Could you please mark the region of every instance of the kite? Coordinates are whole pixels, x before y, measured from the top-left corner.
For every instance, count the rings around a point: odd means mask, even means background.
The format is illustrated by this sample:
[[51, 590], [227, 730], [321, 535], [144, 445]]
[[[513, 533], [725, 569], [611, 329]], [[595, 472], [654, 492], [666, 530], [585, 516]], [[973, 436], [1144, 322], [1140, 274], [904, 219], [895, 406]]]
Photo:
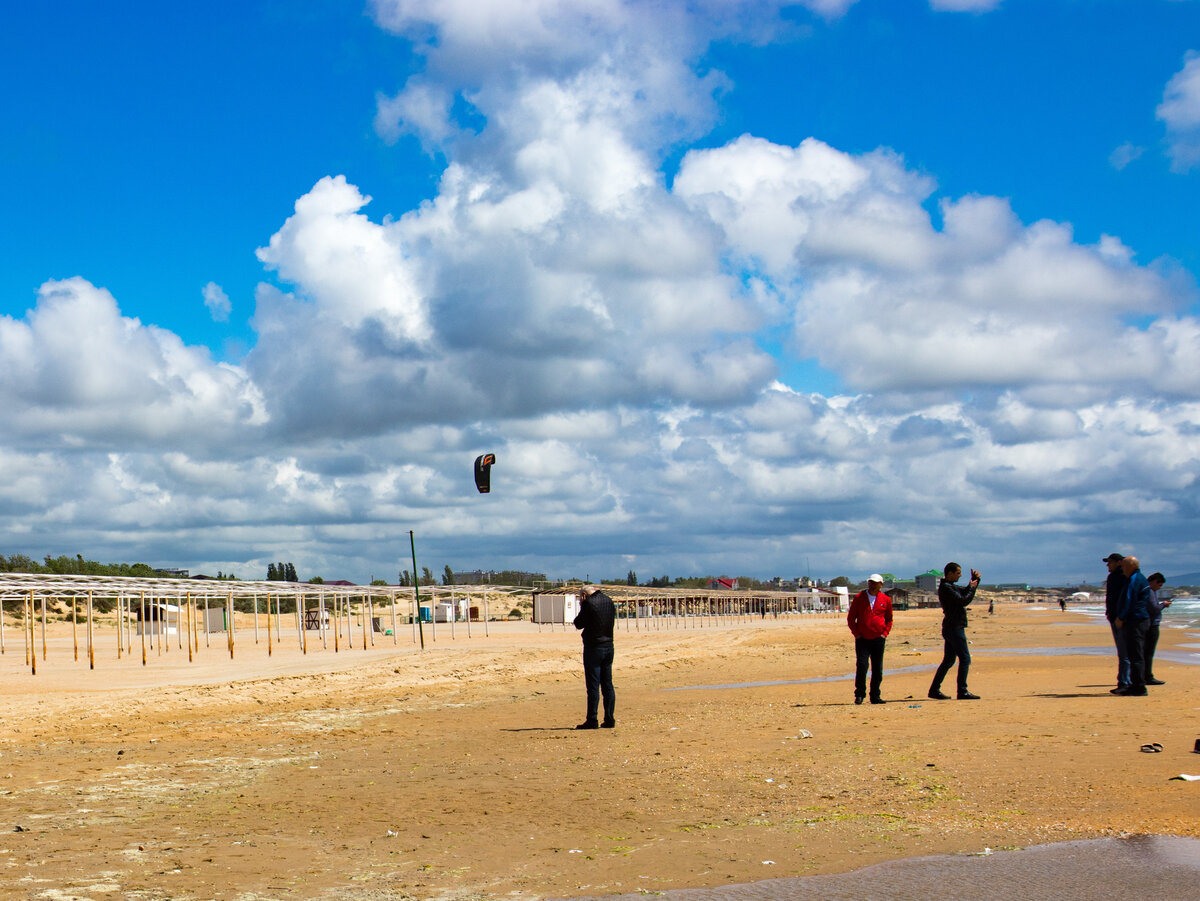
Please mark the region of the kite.
[[475, 483], [479, 493], [490, 493], [490, 468], [495, 462], [495, 454], [488, 453], [477, 457], [474, 464]]

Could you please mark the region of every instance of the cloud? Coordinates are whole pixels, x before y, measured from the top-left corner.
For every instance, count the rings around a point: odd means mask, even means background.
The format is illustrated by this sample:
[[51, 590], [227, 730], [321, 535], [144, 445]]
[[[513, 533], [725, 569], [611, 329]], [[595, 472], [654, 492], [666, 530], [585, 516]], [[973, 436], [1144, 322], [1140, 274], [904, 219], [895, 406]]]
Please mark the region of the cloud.
[[[824, 567], [918, 571], [954, 555], [991, 573], [1055, 578], [1115, 544], [1153, 543], [1162, 559], [1190, 559], [1200, 452], [1200, 324], [1188, 311], [1195, 287], [1165, 264], [1146, 265], [1115, 235], [1081, 244], [1067, 221], [1022, 222], [1005, 197], [939, 195], [936, 182], [890, 149], [851, 154], [812, 137], [792, 147], [753, 135], [686, 153], [672, 172], [672, 150], [713, 123], [727, 79], [704, 68], [704, 49], [716, 38], [768, 40], [783, 27], [774, 4], [674, 4], [393, 2], [372, 6], [382, 25], [419, 43], [426, 66], [377, 107], [376, 127], [389, 141], [411, 132], [446, 159], [435, 195], [414, 209], [380, 209], [362, 187], [335, 173], [316, 181], [258, 254], [267, 276], [254, 295], [257, 341], [241, 366], [219, 364], [175, 334], [121, 314], [116, 297], [82, 279], [47, 283], [24, 318], [0, 318], [0, 425], [5, 431], [0, 517], [22, 546], [264, 575], [267, 561], [295, 560], [304, 575], [387, 577], [410, 528], [433, 565], [520, 567], [561, 575], [626, 571], [799, 575], [807, 558]], [[815, 360], [844, 388], [829, 396], [784, 380], [785, 363]], [[492, 495], [477, 495], [470, 461], [484, 451], [497, 453]], [[850, 3], [809, 3], [813, 14], [838, 16]], [[784, 343], [783, 361], [764, 349]]]
[[112, 295], [80, 278], [45, 283], [39, 292], [37, 306], [22, 320], [0, 317], [0, 388], [7, 399], [0, 417], [11, 444], [66, 447], [91, 444], [114, 446], [207, 444], [228, 440], [233, 433], [262, 426], [266, 418], [262, 395], [240, 367], [213, 362], [205, 349], [187, 346], [174, 333], [122, 316]]
[[[723, 229], [738, 264], [765, 273], [794, 309], [796, 347], [856, 387], [877, 392], [1091, 382], [1117, 390], [1159, 391], [1192, 351], [1167, 339], [1167, 331], [1124, 326], [1125, 314], [1169, 313], [1192, 297], [1167, 275], [1134, 264], [1131, 251], [1112, 236], [1088, 247], [1075, 243], [1070, 225], [1045, 221], [1024, 226], [1000, 198], [974, 197], [942, 200], [942, 230], [935, 229], [924, 206], [931, 187], [926, 180], [906, 171], [900, 159], [884, 152], [852, 157], [810, 138], [797, 148], [785, 148], [744, 136], [726, 147], [690, 152], [682, 163], [675, 189]], [[1125, 348], [1126, 353], [1096, 355], [1095, 347]]]
[[1185, 56], [1183, 68], [1172, 77], [1165, 88], [1163, 99], [1156, 112], [1157, 116], [1166, 126], [1168, 146], [1168, 154], [1172, 161], [1172, 170], [1178, 172], [1187, 172], [1200, 161], [1200, 53], [1190, 50]]
[[1142, 156], [1146, 148], [1137, 146], [1129, 142], [1125, 142], [1113, 150], [1109, 157], [1109, 161], [1111, 166], [1119, 171], [1123, 170], [1130, 164]]
[[209, 282], [203, 289], [204, 302], [209, 311], [210, 315], [215, 322], [223, 322], [228, 320], [231, 310], [231, 304], [230, 300], [222, 288], [214, 282]]
[[985, 12], [993, 10], [999, 7], [1002, 0], [930, 0], [930, 6], [933, 10], [940, 11], [965, 12]]

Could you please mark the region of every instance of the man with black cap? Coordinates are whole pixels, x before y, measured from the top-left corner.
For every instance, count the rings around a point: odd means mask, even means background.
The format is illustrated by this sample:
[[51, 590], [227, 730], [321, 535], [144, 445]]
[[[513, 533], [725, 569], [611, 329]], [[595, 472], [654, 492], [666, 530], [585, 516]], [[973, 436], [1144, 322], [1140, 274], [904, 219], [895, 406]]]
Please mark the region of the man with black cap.
[[1122, 692], [1130, 685], [1130, 668], [1123, 629], [1117, 624], [1117, 616], [1124, 603], [1129, 581], [1122, 568], [1124, 555], [1114, 552], [1102, 560], [1107, 564], [1109, 574], [1106, 581], [1106, 617], [1109, 622], [1118, 656], [1118, 671], [1117, 688], [1110, 690], [1114, 695]]

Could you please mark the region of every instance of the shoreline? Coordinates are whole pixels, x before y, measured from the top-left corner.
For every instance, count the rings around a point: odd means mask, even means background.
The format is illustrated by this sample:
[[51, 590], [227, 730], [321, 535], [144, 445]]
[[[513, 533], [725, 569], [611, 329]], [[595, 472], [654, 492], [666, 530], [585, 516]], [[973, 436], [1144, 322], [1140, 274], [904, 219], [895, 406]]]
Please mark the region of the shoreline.
[[[899, 611], [885, 659], [884, 706], [852, 705], [853, 652], [842, 614], [676, 628], [661, 622], [617, 633], [618, 729], [580, 734], [583, 699], [577, 634], [516, 624], [430, 647], [286, 652], [203, 650], [191, 665], [183, 658], [74, 664], [69, 635], [35, 676], [0, 678], [0, 771], [11, 823], [0, 851], [17, 898], [41, 893], [113, 885], [108, 897], [140, 893], [143, 898], [392, 898], [569, 897], [719, 886], [848, 871], [891, 860], [1145, 833], [1199, 838], [1197, 783], [1169, 782], [1179, 772], [1200, 772], [1200, 756], [1191, 753], [1200, 699], [1189, 630], [1164, 630], [1162, 650], [1185, 655], [1188, 663], [1159, 658], [1166, 685], [1144, 700], [1111, 697], [1116, 655], [1070, 653], [1104, 646], [1109, 632], [1083, 616], [1007, 604], [971, 617], [972, 685], [983, 701], [927, 702], [928, 669], [940, 659], [939, 611]], [[0, 673], [20, 671], [11, 643]], [[1150, 740], [1165, 745], [1160, 754], [1137, 753]]]

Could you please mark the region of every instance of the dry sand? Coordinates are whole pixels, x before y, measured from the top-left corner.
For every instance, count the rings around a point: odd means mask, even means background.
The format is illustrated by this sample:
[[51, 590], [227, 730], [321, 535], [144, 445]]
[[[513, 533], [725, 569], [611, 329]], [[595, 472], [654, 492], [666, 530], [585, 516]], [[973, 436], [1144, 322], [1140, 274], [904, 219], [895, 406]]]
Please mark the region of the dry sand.
[[[1155, 666], [1167, 684], [1143, 699], [1113, 697], [1114, 657], [1021, 655], [988, 650], [1109, 645], [1108, 628], [1078, 614], [1006, 604], [972, 617], [974, 702], [926, 700], [930, 667], [941, 658], [937, 611], [899, 611], [884, 665], [897, 672], [884, 680], [885, 706], [853, 706], [850, 679], [712, 689], [679, 687], [845, 676], [853, 671], [852, 644], [842, 616], [824, 615], [730, 622], [674, 620], [617, 637], [618, 728], [581, 733], [583, 694], [577, 633], [519, 623], [455, 629], [439, 626], [437, 643], [418, 651], [406, 630], [368, 650], [321, 650], [312, 632], [307, 656], [289, 642], [270, 655], [243, 626], [231, 661], [222, 635], [187, 661], [187, 649], [117, 661], [111, 631], [98, 633], [95, 670], [73, 659], [70, 624], [53, 626], [48, 657], [31, 676], [19, 631], [9, 619], [0, 674], [0, 898], [78, 899], [437, 898], [584, 896], [704, 886], [850, 870], [884, 860], [1130, 834], [1200, 835], [1200, 784], [1168, 780], [1179, 772], [1200, 772], [1197, 667], [1168, 661]], [[1178, 630], [1163, 632], [1162, 650], [1197, 639]], [[1152, 740], [1165, 746], [1162, 754], [1139, 753]]]

